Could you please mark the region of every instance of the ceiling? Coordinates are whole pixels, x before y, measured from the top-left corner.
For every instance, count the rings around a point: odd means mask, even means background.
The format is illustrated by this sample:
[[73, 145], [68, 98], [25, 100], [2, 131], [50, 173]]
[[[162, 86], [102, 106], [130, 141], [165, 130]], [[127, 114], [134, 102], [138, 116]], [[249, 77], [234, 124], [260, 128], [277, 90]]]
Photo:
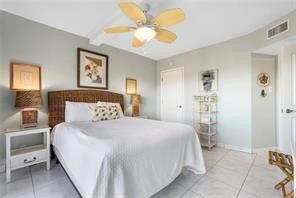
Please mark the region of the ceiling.
[[268, 24], [282, 16], [296, 9], [296, 0], [181, 0], [164, 0], [160, 1], [150, 0], [133, 0], [140, 5], [148, 2], [151, 6], [151, 14], [156, 14], [166, 9], [177, 7], [182, 8], [186, 14], [186, 21], [178, 25], [168, 28], [178, 35], [178, 39], [172, 44], [164, 44], [154, 40], [146, 44], [144, 47], [137, 49], [131, 48], [132, 33], [126, 33], [112, 36], [104, 34], [103, 29], [114, 25], [132, 25], [131, 21], [121, 13], [117, 5], [118, 0], [18, 0], [0, 0], [0, 9], [46, 25], [85, 37], [89, 38], [91, 44], [98, 45], [103, 43], [148, 57], [157, 60], [168, 57], [188, 51], [224, 41], [250, 33]]

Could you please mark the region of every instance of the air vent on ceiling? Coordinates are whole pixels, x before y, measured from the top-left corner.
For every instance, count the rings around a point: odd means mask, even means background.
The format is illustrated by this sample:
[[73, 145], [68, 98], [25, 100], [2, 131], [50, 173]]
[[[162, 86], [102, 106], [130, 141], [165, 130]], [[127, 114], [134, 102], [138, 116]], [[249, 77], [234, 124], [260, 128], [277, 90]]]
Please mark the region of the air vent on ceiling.
[[274, 27], [273, 27], [267, 31], [267, 38], [269, 39], [279, 35], [280, 34], [289, 30], [289, 21], [287, 21], [289, 20], [285, 21]]

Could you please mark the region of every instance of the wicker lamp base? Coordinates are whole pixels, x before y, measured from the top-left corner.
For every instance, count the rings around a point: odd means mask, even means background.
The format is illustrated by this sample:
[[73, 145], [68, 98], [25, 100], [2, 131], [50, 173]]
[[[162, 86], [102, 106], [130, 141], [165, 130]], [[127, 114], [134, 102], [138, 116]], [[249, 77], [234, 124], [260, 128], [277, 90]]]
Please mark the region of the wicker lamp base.
[[138, 117], [140, 115], [139, 112], [139, 105], [133, 105], [132, 117]]
[[38, 124], [38, 110], [34, 108], [25, 108], [27, 109], [22, 109], [21, 112], [21, 127], [23, 128], [36, 127]]

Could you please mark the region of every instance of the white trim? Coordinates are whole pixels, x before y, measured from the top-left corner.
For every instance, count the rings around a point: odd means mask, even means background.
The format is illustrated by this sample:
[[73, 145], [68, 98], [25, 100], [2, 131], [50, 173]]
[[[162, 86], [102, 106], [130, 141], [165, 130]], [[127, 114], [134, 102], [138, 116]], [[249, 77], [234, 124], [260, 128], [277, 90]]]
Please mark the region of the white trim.
[[252, 153], [262, 153], [270, 151], [278, 151], [278, 148], [276, 147], [266, 147], [264, 148], [257, 148], [252, 150]]
[[271, 150], [274, 151], [278, 151], [278, 147], [274, 146], [275, 147], [268, 147], [252, 149], [250, 148], [244, 147], [233, 145], [221, 143], [217, 143], [217, 147], [218, 147], [231, 150], [236, 151], [237, 151], [253, 154], [267, 152]]
[[6, 163], [5, 159], [1, 159], [0, 162], [0, 173], [4, 173], [6, 169], [4, 168], [6, 168], [5, 165], [5, 161]]
[[185, 75], [185, 68], [183, 67], [176, 67], [174, 68], [160, 71], [160, 120], [162, 120], [162, 92], [163, 92], [162, 89], [163, 89], [162, 86], [162, 81], [163, 73], [175, 71], [180, 70], [184, 71], [183, 72], [182, 81], [183, 79], [183, 97], [182, 101], [183, 105], [182, 103], [183, 109], [183, 124], [185, 121], [185, 77], [184, 79]]
[[218, 143], [217, 146], [222, 148], [231, 150], [243, 152], [248, 153], [252, 153], [252, 149], [250, 148], [237, 146], [235, 145], [226, 144], [222, 143]]

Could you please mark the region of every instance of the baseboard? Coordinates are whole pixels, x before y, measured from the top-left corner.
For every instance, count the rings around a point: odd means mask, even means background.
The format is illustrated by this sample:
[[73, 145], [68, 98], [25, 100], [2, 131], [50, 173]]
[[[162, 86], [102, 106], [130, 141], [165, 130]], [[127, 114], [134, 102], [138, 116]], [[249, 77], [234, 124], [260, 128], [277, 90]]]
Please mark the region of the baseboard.
[[268, 147], [260, 148], [252, 149], [252, 153], [260, 153], [267, 152], [271, 150], [272, 151], [280, 151], [277, 149], [279, 148], [275, 146], [273, 147]]
[[5, 171], [5, 164], [6, 164], [4, 159], [2, 160], [0, 160], [0, 173], [6, 172]]
[[248, 153], [252, 153], [252, 149], [251, 148], [241, 147], [239, 146], [226, 144], [222, 143], [218, 143], [217, 146], [222, 148], [231, 150], [243, 152]]
[[221, 143], [217, 143], [217, 146], [221, 148], [237, 151], [248, 153], [253, 153], [251, 154], [260, 153], [267, 152], [271, 150], [274, 151], [278, 151], [278, 147], [274, 146], [275, 147], [271, 147], [257, 148], [255, 149], [243, 147], [232, 145]]

